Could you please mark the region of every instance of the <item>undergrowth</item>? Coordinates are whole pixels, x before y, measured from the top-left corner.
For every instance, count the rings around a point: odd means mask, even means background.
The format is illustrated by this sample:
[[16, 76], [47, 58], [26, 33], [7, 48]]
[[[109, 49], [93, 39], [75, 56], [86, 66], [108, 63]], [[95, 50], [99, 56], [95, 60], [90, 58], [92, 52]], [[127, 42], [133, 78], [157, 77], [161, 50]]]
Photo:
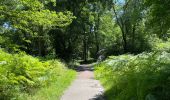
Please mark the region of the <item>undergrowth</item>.
[[62, 94], [64, 90], [71, 82], [74, 78], [76, 74], [76, 72], [68, 69], [64, 66], [66, 65], [62, 63], [59, 60], [41, 61], [37, 58], [27, 55], [23, 53], [15, 54], [10, 54], [0, 50], [0, 100], [50, 100], [59, 99], [59, 98]]
[[135, 56], [133, 55], [129, 55], [113, 56], [108, 59], [100, 64], [96, 65], [95, 70], [95, 72], [96, 78], [100, 80], [104, 86], [106, 91], [105, 92], [106, 98], [109, 100], [169, 100], [170, 96], [170, 53], [169, 53], [164, 52], [160, 53], [156, 52], [158, 53], [143, 53]]

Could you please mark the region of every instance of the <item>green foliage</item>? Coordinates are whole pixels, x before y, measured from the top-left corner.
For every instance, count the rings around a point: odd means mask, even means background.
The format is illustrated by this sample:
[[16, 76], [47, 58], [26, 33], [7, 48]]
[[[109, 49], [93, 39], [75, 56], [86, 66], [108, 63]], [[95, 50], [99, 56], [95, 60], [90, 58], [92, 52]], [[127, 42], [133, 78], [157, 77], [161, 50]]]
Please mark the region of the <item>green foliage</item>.
[[112, 99], [119, 100], [168, 100], [170, 97], [170, 83], [170, 59], [170, 54], [165, 52], [161, 52], [163, 53], [143, 53], [135, 56], [133, 55], [129, 55], [113, 56], [108, 59], [100, 64], [97, 65], [95, 69], [95, 73], [97, 78], [101, 80], [106, 89], [106, 95], [108, 98], [108, 100], [114, 100]]
[[[43, 52], [44, 48], [47, 52], [47, 48], [51, 46], [49, 42], [51, 42], [48, 37], [49, 37], [48, 32], [52, 29], [57, 27], [62, 28], [60, 27], [65, 27], [72, 23], [72, 20], [75, 18], [71, 12], [67, 11], [61, 12], [57, 12], [53, 10], [51, 10], [46, 6], [50, 3], [55, 3], [54, 0], [5, 0], [6, 1], [2, 0], [0, 2], [0, 19], [1, 21], [0, 25], [2, 28], [0, 33], [3, 33], [2, 37], [7, 39], [5, 40], [7, 41], [11, 41], [6, 43], [1, 41], [0, 45], [1, 45], [6, 48], [6, 47], [11, 46], [8, 48], [15, 48], [26, 51], [28, 53], [32, 55], [34, 51], [38, 52], [39, 49], [39, 55], [43, 57]], [[34, 47], [34, 45], [38, 45], [37, 41], [38, 42], [39, 42], [38, 50], [35, 49], [38, 49]], [[17, 40], [16, 42], [16, 38], [17, 36]]]
[[51, 68], [47, 75], [48, 81], [46, 81], [46, 85], [48, 83], [49, 85], [44, 86], [37, 91], [35, 91], [29, 95], [27, 94], [20, 94], [20, 95], [19, 99], [22, 100], [60, 100], [60, 98], [63, 94], [64, 90], [70, 85], [73, 80], [74, 78], [75, 80], [76, 72], [72, 70], [67, 70], [60, 62], [53, 60], [55, 61], [50, 61], [50, 65], [54, 67], [58, 67], [56, 68]]
[[170, 2], [170, 0], [145, 0], [145, 4], [147, 9], [148, 9], [148, 13], [147, 17], [148, 20], [147, 24], [148, 22], [148, 27], [146, 28], [151, 29], [149, 30], [155, 34], [159, 34], [157, 35], [161, 38], [166, 38], [167, 32], [169, 30], [170, 26], [170, 13], [169, 15], [170, 10], [170, 6], [166, 4], [169, 4]]
[[38, 59], [31, 56], [27, 55], [23, 53], [15, 54], [10, 54], [3, 52], [5, 51], [0, 50], [0, 91], [1, 91], [0, 95], [0, 99], [5, 100], [12, 99], [10, 98], [16, 99], [19, 97], [21, 92], [30, 93], [35, 92], [32, 90], [35, 90], [43, 86], [49, 86], [53, 81], [57, 82], [57, 80], [60, 76], [68, 77], [62, 73], [66, 73], [68, 72], [66, 68], [65, 69], [65, 65], [60, 62], [56, 60], [43, 62]]
[[169, 39], [166, 41], [163, 40], [154, 36], [152, 36], [149, 40], [149, 42], [151, 46], [152, 51], [163, 51], [170, 52], [170, 40]]
[[108, 46], [112, 45], [115, 41], [116, 42], [117, 39], [121, 37], [120, 30], [115, 24], [117, 23], [113, 20], [113, 15], [111, 11], [109, 12], [107, 12], [102, 15], [100, 19], [100, 24], [101, 24], [99, 28], [99, 35], [101, 35], [100, 39], [102, 40], [102, 39], [105, 41], [101, 42], [101, 44], [103, 47], [107, 45]]

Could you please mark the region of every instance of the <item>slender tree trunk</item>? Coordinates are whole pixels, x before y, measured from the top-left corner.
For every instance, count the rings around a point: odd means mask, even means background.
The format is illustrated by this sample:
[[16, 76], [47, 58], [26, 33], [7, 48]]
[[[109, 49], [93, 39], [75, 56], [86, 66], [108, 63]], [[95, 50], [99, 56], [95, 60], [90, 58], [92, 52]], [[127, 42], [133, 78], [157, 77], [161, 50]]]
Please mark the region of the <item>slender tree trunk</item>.
[[45, 41], [43, 38], [43, 36], [39, 36], [38, 39], [38, 55], [41, 56], [45, 56], [46, 54]]
[[114, 6], [113, 5], [113, 10], [116, 17], [116, 20], [120, 28], [122, 35], [123, 42], [123, 46], [124, 52], [127, 52], [127, 35], [126, 37], [127, 32], [126, 29], [127, 31], [125, 23], [122, 18], [123, 17], [118, 18], [118, 15], [116, 11]]
[[84, 53], [84, 55], [83, 53], [84, 57], [84, 62], [87, 62], [87, 43], [86, 36], [84, 36], [83, 45], [84, 43], [84, 51], [83, 49]]
[[134, 48], [135, 44], [135, 37], [136, 25], [133, 25], [132, 34], [132, 51], [135, 52], [135, 46]]
[[95, 34], [95, 38], [96, 50], [96, 57], [97, 59], [97, 54], [100, 48], [99, 47], [99, 41], [98, 34], [99, 30], [100, 18], [100, 14], [98, 12], [98, 17], [96, 27]]
[[38, 55], [41, 56], [45, 56], [45, 50], [46, 52], [45, 47], [45, 40], [42, 38], [44, 38], [43, 31], [44, 33], [43, 27], [40, 27], [39, 30], [38, 43]]
[[97, 32], [95, 32], [95, 38], [96, 50], [96, 57], [97, 59], [97, 54], [99, 50], [99, 44]]
[[97, 32], [95, 32], [95, 39], [96, 51], [96, 55], [98, 53], [99, 49], [99, 42]]
[[83, 50], [83, 54], [84, 62], [87, 62], [87, 36], [85, 28], [85, 24], [83, 30], [84, 28], [84, 33], [83, 46], [84, 44]]
[[41, 37], [39, 35], [38, 40], [38, 55], [41, 56]]

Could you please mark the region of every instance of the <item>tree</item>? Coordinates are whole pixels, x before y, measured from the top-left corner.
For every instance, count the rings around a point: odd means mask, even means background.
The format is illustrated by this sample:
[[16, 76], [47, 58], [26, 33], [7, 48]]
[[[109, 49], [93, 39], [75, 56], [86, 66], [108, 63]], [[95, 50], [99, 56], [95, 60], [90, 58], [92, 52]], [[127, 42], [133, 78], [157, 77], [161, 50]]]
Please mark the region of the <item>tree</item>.
[[119, 26], [121, 30], [123, 42], [124, 52], [134, 52], [135, 46], [134, 48], [135, 44], [135, 38], [137, 34], [136, 33], [137, 28], [140, 24], [142, 22], [143, 14], [143, 1], [141, 0], [126, 0], [123, 2], [119, 2], [115, 1], [113, 4], [113, 9], [117, 23]]
[[167, 39], [168, 38], [168, 34], [167, 33], [170, 27], [170, 13], [169, 15], [170, 9], [170, 5], [169, 7], [170, 0], [145, 0], [145, 6], [148, 10], [147, 9], [148, 13], [148, 21], [147, 26], [148, 24], [147, 28], [148, 27], [151, 29], [150, 32], [155, 33], [161, 38], [163, 39]]
[[[0, 10], [1, 18], [3, 21], [2, 25], [6, 23], [11, 27], [11, 30], [15, 30], [16, 35], [20, 30], [22, 34], [23, 32], [28, 37], [25, 37], [32, 40], [36, 39], [36, 41], [30, 41], [36, 43], [34, 44], [37, 45], [38, 45], [38, 51], [40, 56], [44, 56], [45, 48], [44, 49], [45, 41], [48, 37], [47, 32], [56, 27], [64, 27], [70, 24], [71, 23], [73, 18], [74, 18], [71, 12], [60, 12], [56, 13], [55, 11], [50, 11], [45, 5], [50, 2], [53, 2], [50, 0], [43, 1], [35, 0], [22, 0], [12, 1], [8, 0], [6, 1], [2, 1], [0, 2], [2, 5], [0, 6]], [[38, 44], [36, 44], [37, 43], [38, 41]]]

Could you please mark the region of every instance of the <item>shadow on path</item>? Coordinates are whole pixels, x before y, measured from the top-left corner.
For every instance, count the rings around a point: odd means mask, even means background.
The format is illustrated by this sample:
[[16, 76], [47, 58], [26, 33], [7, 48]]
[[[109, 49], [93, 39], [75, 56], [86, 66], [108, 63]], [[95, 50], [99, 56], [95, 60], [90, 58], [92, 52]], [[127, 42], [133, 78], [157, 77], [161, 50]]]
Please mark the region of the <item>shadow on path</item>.
[[74, 69], [78, 72], [87, 71], [94, 71], [94, 65], [96, 64], [83, 64], [79, 66]]
[[93, 98], [88, 100], [107, 100], [103, 98], [105, 97], [102, 95], [97, 95]]
[[78, 73], [77, 79], [76, 79], [68, 89], [69, 90], [66, 90], [64, 94], [61, 98], [60, 100], [105, 100], [103, 95], [104, 91], [104, 90], [99, 81], [94, 78], [94, 65], [96, 64], [83, 64], [79, 66], [74, 68]]

